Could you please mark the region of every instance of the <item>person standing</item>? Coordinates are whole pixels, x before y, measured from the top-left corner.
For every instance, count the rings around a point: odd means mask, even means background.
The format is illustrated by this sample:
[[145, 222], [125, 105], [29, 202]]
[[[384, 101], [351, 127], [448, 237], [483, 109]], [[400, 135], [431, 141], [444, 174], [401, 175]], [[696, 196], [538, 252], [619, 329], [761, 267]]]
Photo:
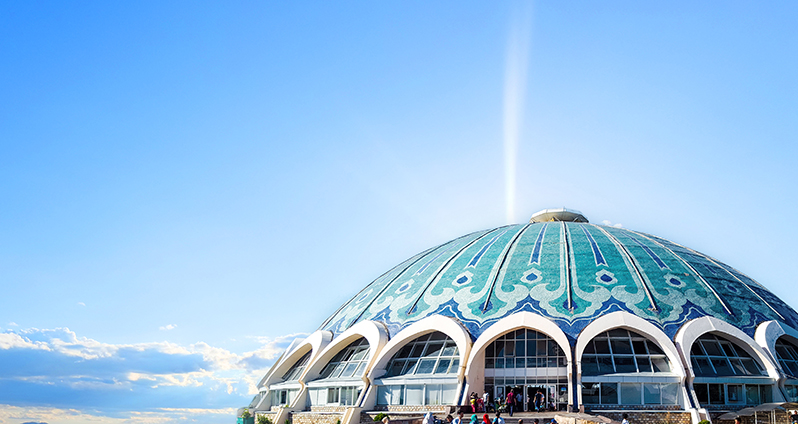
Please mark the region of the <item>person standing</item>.
[[543, 405], [544, 397], [541, 389], [538, 389], [536, 394], [535, 395], [534, 400], [535, 410], [536, 412], [540, 412], [542, 405]]
[[489, 410], [491, 409], [490, 394], [487, 392], [489, 391], [485, 391], [483, 395], [483, 402], [485, 406], [485, 412], [490, 412]]
[[496, 417], [493, 421], [492, 424], [505, 424], [505, 421], [502, 417], [501, 419], [501, 414], [500, 412], [496, 412]]
[[463, 421], [463, 414], [462, 410], [458, 412], [457, 417], [453, 420], [453, 424], [464, 424]]
[[630, 424], [628, 420], [628, 415], [627, 413], [623, 413], [622, 416], [622, 424]]

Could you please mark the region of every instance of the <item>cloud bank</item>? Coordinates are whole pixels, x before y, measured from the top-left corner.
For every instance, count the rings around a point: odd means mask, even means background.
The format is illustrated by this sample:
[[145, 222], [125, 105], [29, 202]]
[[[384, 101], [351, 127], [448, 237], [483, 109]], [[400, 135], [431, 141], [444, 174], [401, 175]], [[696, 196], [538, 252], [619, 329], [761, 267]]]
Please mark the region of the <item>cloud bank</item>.
[[[159, 422], [183, 421], [207, 415], [202, 422], [228, 422], [236, 407], [246, 405], [257, 390], [256, 384], [276, 358], [298, 334], [274, 338], [258, 338], [260, 346], [255, 350], [239, 354], [201, 342], [185, 346], [167, 342], [128, 344], [110, 344], [79, 336], [67, 328], [47, 329], [8, 330], [0, 334], [0, 406], [0, 423], [45, 422], [86, 422], [75, 417], [86, 415], [105, 418], [102, 422]], [[35, 414], [24, 414], [19, 411], [40, 411]], [[214, 414], [225, 418], [216, 420], [210, 419]]]

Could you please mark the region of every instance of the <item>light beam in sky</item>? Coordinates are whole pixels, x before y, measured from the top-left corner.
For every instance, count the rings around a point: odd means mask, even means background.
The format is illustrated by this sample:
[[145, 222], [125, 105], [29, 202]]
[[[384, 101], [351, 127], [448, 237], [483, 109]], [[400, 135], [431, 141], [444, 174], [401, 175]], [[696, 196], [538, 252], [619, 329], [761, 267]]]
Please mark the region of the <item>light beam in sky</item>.
[[505, 178], [506, 220], [508, 224], [515, 223], [516, 183], [516, 168], [518, 144], [526, 89], [528, 57], [530, 42], [532, 15], [532, 2], [516, 4], [512, 13], [507, 51], [504, 90], [504, 120], [503, 125]]

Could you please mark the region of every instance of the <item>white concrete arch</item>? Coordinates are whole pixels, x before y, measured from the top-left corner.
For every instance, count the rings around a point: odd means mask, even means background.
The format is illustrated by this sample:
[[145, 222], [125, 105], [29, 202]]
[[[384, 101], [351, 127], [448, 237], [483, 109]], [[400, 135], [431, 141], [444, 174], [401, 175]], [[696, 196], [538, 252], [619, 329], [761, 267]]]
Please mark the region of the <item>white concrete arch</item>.
[[775, 347], [775, 343], [782, 337], [794, 345], [798, 346], [798, 330], [778, 321], [773, 320], [760, 324], [757, 328], [754, 338], [759, 346], [763, 348], [768, 354], [781, 373], [778, 382], [778, 386], [784, 396], [788, 400], [786, 395], [785, 384], [790, 377], [788, 372], [781, 367]]
[[369, 351], [366, 371], [362, 379], [367, 382], [365, 378], [366, 374], [373, 364], [373, 361], [388, 341], [388, 333], [383, 324], [372, 321], [362, 321], [348, 329], [337, 337], [322, 350], [318, 356], [307, 368], [303, 377], [302, 382], [308, 382], [317, 379], [323, 369], [331, 359], [343, 349], [361, 337], [365, 338], [369, 344]]
[[[457, 346], [460, 357], [460, 367], [457, 375], [458, 385], [458, 393], [462, 388], [465, 367], [464, 364], [471, 350], [471, 339], [468, 332], [459, 321], [449, 317], [438, 315], [432, 315], [410, 325], [395, 335], [382, 349], [377, 356], [371, 368], [366, 375], [368, 382], [385, 375], [388, 363], [399, 350], [406, 344], [426, 334], [438, 331], [443, 333], [453, 340]], [[365, 408], [373, 408], [376, 404], [376, 395], [375, 385], [370, 385], [361, 405]]]
[[783, 337], [793, 344], [798, 345], [798, 330], [778, 321], [773, 320], [762, 323], [757, 328], [754, 338], [757, 344], [766, 351], [777, 368], [785, 374], [778, 361], [778, 357], [775, 350], [775, 344], [778, 339]]
[[[289, 348], [273, 366], [259, 384], [259, 391], [262, 395], [261, 402], [257, 405], [256, 410], [263, 410], [268, 409], [271, 405], [271, 400], [269, 394], [269, 386], [276, 383], [279, 383], [285, 373], [303, 356], [309, 352], [312, 352], [307, 364], [311, 364], [314, 360], [329, 343], [332, 339], [332, 333], [328, 331], [324, 331], [320, 330], [315, 332], [300, 342], [293, 344]], [[296, 383], [303, 389], [302, 381], [302, 377], [307, 371], [307, 367]]]
[[[680, 397], [684, 408], [690, 408], [684, 383], [687, 374], [679, 350], [673, 342], [661, 329], [645, 319], [625, 311], [617, 311], [599, 317], [585, 327], [578, 337], [575, 349], [576, 367], [576, 387], [581, 387], [582, 383], [582, 355], [589, 342], [602, 333], [615, 329], [625, 329], [644, 337], [653, 342], [662, 349], [668, 359], [673, 374], [679, 377], [680, 389]], [[579, 404], [582, 405], [582, 391], [578, 390], [577, 395]]]
[[675, 339], [676, 345], [683, 357], [685, 366], [690, 377], [695, 376], [690, 357], [690, 351], [693, 344], [700, 336], [712, 332], [721, 334], [724, 338], [728, 339], [747, 352], [765, 368], [767, 375], [775, 381], [779, 380], [779, 372], [776, 365], [766, 352], [755, 340], [733, 325], [714, 317], [706, 316], [686, 322], [677, 333]]
[[317, 331], [292, 347], [281, 358], [277, 363], [275, 363], [261, 382], [260, 387], [266, 387], [277, 382], [290, 368], [298, 360], [309, 351], [312, 352], [308, 363], [311, 364], [321, 351], [329, 344], [332, 339], [332, 333], [328, 331]]
[[368, 387], [369, 381], [366, 377], [366, 374], [371, 367], [378, 353], [388, 341], [388, 334], [387, 330], [383, 324], [372, 321], [362, 321], [342, 333], [331, 342], [324, 347], [320, 353], [309, 363], [300, 380], [303, 384], [303, 388], [292, 405], [295, 409], [300, 409], [300, 406], [307, 404], [307, 389], [306, 384], [318, 378], [321, 372], [331, 359], [343, 349], [362, 337], [366, 339], [369, 344], [369, 350], [366, 371], [363, 375], [362, 379], [365, 385], [364, 387]]
[[661, 329], [645, 319], [624, 311], [617, 311], [597, 318], [582, 330], [578, 337], [575, 349], [575, 355], [577, 363], [577, 374], [581, 377], [581, 358], [587, 344], [600, 334], [617, 328], [626, 329], [647, 338], [657, 344], [665, 353], [672, 367], [674, 374], [683, 377], [687, 375], [677, 347]]
[[[526, 311], [521, 311], [503, 318], [490, 325], [479, 337], [474, 343], [466, 364], [465, 373], [467, 386], [463, 392], [463, 403], [470, 392], [482, 393], [484, 389], [484, 381], [485, 349], [489, 344], [508, 332], [525, 328], [541, 332], [552, 338], [560, 347], [568, 359], [568, 379], [571, 380], [572, 359], [572, 350], [566, 334], [552, 321], [541, 315]], [[569, 383], [569, 403], [571, 398], [570, 387]]]
[[694, 342], [702, 335], [711, 332], [718, 333], [744, 350], [759, 362], [765, 368], [767, 375], [772, 380], [774, 402], [784, 401], [783, 393], [779, 389], [780, 374], [777, 366], [766, 351], [752, 338], [736, 327], [722, 320], [709, 316], [705, 316], [686, 322], [676, 334], [675, 342], [681, 354], [688, 373], [686, 380], [686, 385], [693, 399], [696, 399], [693, 383], [695, 376], [691, 360], [691, 349]]

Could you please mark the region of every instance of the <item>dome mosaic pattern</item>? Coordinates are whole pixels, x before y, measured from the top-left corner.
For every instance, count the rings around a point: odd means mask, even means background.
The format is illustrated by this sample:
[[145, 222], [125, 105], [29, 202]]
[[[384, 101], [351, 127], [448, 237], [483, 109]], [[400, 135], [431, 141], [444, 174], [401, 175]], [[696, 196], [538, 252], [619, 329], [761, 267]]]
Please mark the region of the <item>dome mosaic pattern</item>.
[[462, 322], [474, 340], [495, 321], [519, 311], [530, 311], [544, 316], [555, 322], [573, 342], [584, 327], [598, 316], [615, 311], [626, 311], [650, 321], [672, 338], [684, 322], [704, 316], [712, 316], [730, 323], [753, 337], [757, 325], [765, 321], [776, 320], [798, 329], [798, 313], [757, 282], [731, 267], [701, 253], [659, 237], [625, 229], [580, 222], [535, 222], [530, 224], [511, 225], [469, 234], [423, 252], [403, 262], [376, 279], [326, 320], [320, 329], [339, 334], [358, 322], [369, 320], [385, 323], [391, 336], [412, 323], [434, 314], [452, 317]]

